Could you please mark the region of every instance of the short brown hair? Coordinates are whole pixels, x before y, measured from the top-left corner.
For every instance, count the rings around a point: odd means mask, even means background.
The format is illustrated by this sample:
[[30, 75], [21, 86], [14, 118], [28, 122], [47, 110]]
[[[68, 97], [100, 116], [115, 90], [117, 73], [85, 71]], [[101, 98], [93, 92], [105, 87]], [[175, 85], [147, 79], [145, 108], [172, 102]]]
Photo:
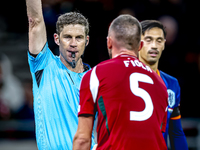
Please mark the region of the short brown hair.
[[85, 34], [88, 35], [89, 33], [89, 24], [88, 19], [87, 19], [81, 14], [77, 12], [68, 12], [70, 13], [66, 13], [60, 16], [59, 17], [56, 23], [56, 31], [59, 36], [62, 31], [65, 25], [70, 25], [70, 24], [74, 25], [79, 24], [85, 26]]
[[138, 20], [134, 17], [130, 15], [121, 15], [114, 19], [110, 26], [109, 31], [114, 31], [115, 39], [120, 42], [123, 43], [123, 46], [130, 50], [133, 49], [138, 49], [140, 43], [141, 37], [141, 33], [142, 31], [141, 26]]

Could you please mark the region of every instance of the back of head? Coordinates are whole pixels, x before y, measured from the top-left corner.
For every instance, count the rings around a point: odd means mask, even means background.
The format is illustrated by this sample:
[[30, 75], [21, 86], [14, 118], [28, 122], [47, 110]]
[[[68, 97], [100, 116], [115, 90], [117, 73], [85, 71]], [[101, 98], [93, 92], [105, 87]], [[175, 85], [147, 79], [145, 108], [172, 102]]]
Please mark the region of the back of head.
[[59, 17], [56, 24], [56, 31], [59, 36], [61, 32], [65, 25], [74, 25], [79, 24], [85, 26], [85, 34], [88, 35], [89, 33], [89, 23], [87, 19], [80, 13], [76, 12], [68, 12], [70, 13], [66, 13], [60, 16]]
[[147, 31], [153, 28], [159, 28], [163, 30], [164, 36], [166, 39], [166, 33], [165, 28], [161, 22], [156, 20], [146, 20], [141, 22], [142, 30], [142, 35], [144, 35], [146, 31]]
[[112, 22], [110, 26], [108, 36], [112, 35], [115, 39], [116, 41], [120, 46], [121, 47], [125, 48], [129, 50], [138, 50], [139, 46], [140, 46], [141, 34], [141, 26], [138, 20], [134, 17], [130, 15], [121, 15], [112, 21]]

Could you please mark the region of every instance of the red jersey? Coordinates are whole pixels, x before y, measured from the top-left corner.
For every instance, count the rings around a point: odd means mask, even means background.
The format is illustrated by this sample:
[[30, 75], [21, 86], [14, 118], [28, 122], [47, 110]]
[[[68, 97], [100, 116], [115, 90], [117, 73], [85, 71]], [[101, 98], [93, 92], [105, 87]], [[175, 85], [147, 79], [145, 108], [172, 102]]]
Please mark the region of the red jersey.
[[95, 115], [96, 111], [98, 111], [97, 138], [98, 145], [97, 149], [130, 150], [134, 149], [139, 150], [166, 150], [167, 148], [160, 128], [163, 121], [168, 103], [167, 101], [168, 97], [166, 86], [160, 77], [146, 65], [139, 61], [136, 57], [128, 55], [119, 55], [121, 56], [102, 62], [86, 73], [82, 79], [80, 91], [80, 108], [79, 115]]

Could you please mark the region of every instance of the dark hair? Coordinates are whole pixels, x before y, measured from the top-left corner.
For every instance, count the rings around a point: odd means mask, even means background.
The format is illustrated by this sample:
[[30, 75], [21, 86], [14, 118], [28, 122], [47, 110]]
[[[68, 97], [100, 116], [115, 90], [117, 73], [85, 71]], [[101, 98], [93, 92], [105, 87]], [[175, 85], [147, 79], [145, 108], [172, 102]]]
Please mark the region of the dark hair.
[[146, 20], [141, 22], [142, 30], [142, 35], [144, 35], [146, 31], [150, 30], [151, 29], [156, 27], [162, 29], [162, 30], [164, 34], [165, 39], [166, 37], [166, 33], [167, 35], [165, 28], [161, 22], [156, 20]]
[[130, 15], [121, 15], [114, 19], [110, 26], [109, 31], [110, 34], [110, 31], [114, 31], [114, 35], [117, 41], [118, 41], [122, 42], [124, 46], [128, 49], [137, 49], [139, 46], [141, 38], [141, 26], [138, 20], [134, 17]]
[[88, 35], [89, 33], [89, 23], [87, 19], [80, 13], [76, 12], [68, 12], [70, 13], [66, 13], [60, 16], [59, 17], [56, 23], [56, 31], [59, 36], [62, 31], [65, 25], [70, 25], [70, 24], [74, 25], [79, 24], [85, 26], [85, 34]]

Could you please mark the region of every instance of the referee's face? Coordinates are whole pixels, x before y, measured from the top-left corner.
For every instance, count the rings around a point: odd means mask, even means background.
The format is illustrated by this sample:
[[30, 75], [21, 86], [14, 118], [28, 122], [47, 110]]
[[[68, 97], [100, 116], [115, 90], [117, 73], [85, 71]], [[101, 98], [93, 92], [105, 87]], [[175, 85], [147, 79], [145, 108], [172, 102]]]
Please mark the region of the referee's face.
[[[81, 56], [83, 53], [86, 45], [88, 44], [89, 36], [86, 36], [85, 33], [85, 27], [81, 25], [77, 24], [75, 25], [65, 25], [62, 31], [58, 37], [57, 40], [55, 39], [56, 43], [59, 45], [60, 53], [61, 57], [62, 57], [69, 62], [72, 62], [72, 60], [75, 60], [76, 62], [80, 60]], [[55, 35], [53, 36], [55, 37]]]
[[149, 30], [145, 31], [145, 33], [146, 34], [142, 35], [141, 40], [143, 40], [144, 43], [142, 48], [139, 52], [139, 57], [140, 61], [141, 61], [146, 64], [152, 65], [158, 62], [161, 56], [162, 52], [164, 49], [165, 45], [165, 41], [164, 34], [162, 30], [162, 29], [156, 27]]

